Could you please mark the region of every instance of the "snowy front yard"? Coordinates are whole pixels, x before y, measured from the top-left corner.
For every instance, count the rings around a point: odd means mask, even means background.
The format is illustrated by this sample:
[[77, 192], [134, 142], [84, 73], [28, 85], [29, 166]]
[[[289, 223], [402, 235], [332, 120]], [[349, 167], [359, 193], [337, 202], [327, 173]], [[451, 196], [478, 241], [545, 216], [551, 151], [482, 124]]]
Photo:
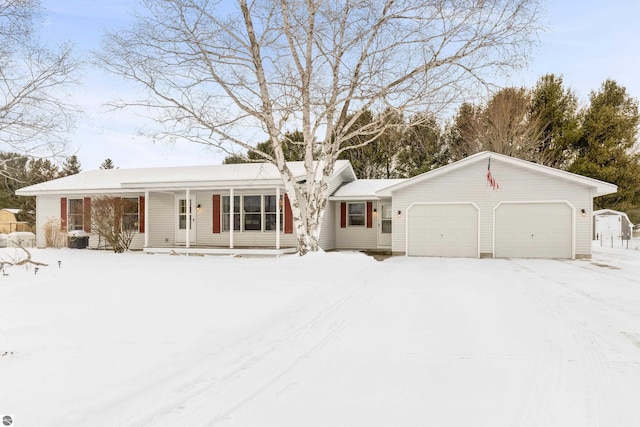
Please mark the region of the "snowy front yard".
[[[12, 414], [16, 426], [281, 426], [640, 426], [640, 252], [595, 247], [594, 259], [578, 261], [411, 258], [399, 257], [379, 262], [358, 253], [316, 254], [302, 258], [291, 256], [276, 259], [125, 254], [69, 249], [33, 250], [33, 260], [50, 263], [38, 271], [17, 267], [6, 268], [8, 276], [0, 276], [0, 415]], [[14, 256], [14, 250], [2, 249], [4, 260]]]

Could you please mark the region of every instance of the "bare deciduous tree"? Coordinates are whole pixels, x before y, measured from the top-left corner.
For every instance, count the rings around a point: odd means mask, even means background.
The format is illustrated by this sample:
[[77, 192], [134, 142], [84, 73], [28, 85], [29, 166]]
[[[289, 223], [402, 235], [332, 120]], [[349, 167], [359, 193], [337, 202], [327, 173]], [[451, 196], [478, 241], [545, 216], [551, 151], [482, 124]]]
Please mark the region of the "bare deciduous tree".
[[491, 151], [531, 161], [538, 161], [542, 146], [542, 138], [543, 129], [540, 116], [531, 110], [531, 95], [526, 89], [509, 87], [498, 91], [485, 106], [474, 106], [467, 103], [461, 107], [450, 130], [449, 152], [454, 161], [481, 151]]
[[11, 152], [38, 157], [48, 157], [61, 155], [65, 149], [67, 133], [74, 124], [74, 116], [78, 109], [68, 99], [67, 89], [75, 83], [75, 76], [78, 65], [71, 55], [71, 46], [62, 46], [56, 51], [41, 46], [32, 32], [34, 21], [38, 19], [41, 13], [39, 0], [0, 0], [0, 151]]
[[105, 240], [115, 253], [122, 253], [129, 249], [131, 243], [138, 229], [138, 225], [127, 221], [127, 213], [133, 211], [137, 211], [137, 201], [132, 203], [131, 199], [109, 196], [101, 196], [92, 199], [91, 208], [91, 217], [92, 231]]
[[[490, 84], [494, 77], [524, 63], [538, 30], [538, 0], [438, 0], [419, 2], [407, 0], [347, 0], [336, 2], [317, 0], [287, 0], [222, 2], [205, 0], [142, 0], [143, 10], [132, 29], [108, 33], [96, 61], [107, 70], [137, 82], [147, 89], [147, 98], [114, 102], [115, 107], [135, 106], [145, 108], [160, 125], [156, 138], [184, 138], [231, 152], [230, 143], [252, 151], [278, 167], [291, 203], [300, 254], [317, 250], [322, 216], [328, 200], [328, 179], [341, 152], [359, 146], [343, 144], [359, 135], [366, 145], [394, 124], [384, 120], [384, 115], [365, 126], [355, 126], [367, 111], [393, 111], [401, 117], [416, 117], [413, 112], [436, 112], [458, 99]], [[298, 184], [287, 166], [280, 142], [289, 129], [302, 130], [306, 181]], [[255, 148], [267, 135], [273, 147], [272, 154]]]

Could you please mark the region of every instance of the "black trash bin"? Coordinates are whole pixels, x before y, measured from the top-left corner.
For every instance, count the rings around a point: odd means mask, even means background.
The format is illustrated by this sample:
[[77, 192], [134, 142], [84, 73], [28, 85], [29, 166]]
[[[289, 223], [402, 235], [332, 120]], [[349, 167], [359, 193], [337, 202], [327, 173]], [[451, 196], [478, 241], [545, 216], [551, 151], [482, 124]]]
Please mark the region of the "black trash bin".
[[78, 249], [84, 249], [88, 246], [89, 240], [89, 235], [84, 232], [70, 232], [68, 235], [68, 247]]
[[88, 246], [88, 243], [89, 237], [84, 236], [82, 237], [70, 237], [69, 240], [69, 248], [84, 249]]

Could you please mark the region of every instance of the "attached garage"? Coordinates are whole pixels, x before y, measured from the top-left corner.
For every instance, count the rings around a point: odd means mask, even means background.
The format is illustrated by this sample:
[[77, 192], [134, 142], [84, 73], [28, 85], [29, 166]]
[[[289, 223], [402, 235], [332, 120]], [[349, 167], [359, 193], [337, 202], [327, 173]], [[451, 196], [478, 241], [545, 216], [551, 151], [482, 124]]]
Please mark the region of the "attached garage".
[[494, 210], [495, 244], [494, 253], [497, 258], [543, 258], [570, 259], [574, 258], [574, 225], [575, 209], [568, 202], [505, 202], [498, 204]]
[[412, 256], [472, 257], [479, 257], [478, 235], [479, 225], [479, 208], [472, 203], [416, 203], [407, 208], [407, 255]]
[[378, 198], [392, 200], [393, 224], [392, 253], [416, 256], [501, 258], [539, 258], [560, 259], [591, 258], [591, 246], [593, 198], [615, 192], [617, 187], [611, 184], [531, 162], [491, 152], [481, 152], [375, 192]]

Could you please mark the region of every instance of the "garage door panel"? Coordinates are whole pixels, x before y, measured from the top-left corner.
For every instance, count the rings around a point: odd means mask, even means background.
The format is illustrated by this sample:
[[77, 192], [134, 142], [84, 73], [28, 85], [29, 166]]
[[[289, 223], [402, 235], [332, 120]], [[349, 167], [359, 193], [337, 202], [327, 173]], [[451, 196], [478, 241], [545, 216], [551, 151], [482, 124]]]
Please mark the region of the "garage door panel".
[[478, 257], [478, 212], [474, 205], [466, 204], [426, 204], [412, 206], [408, 213], [408, 255], [417, 256], [466, 257]]
[[495, 211], [495, 257], [506, 258], [573, 258], [573, 230], [572, 219], [573, 211], [570, 206], [562, 202], [550, 202], [548, 203], [522, 203], [512, 204], [506, 203], [499, 206]]

